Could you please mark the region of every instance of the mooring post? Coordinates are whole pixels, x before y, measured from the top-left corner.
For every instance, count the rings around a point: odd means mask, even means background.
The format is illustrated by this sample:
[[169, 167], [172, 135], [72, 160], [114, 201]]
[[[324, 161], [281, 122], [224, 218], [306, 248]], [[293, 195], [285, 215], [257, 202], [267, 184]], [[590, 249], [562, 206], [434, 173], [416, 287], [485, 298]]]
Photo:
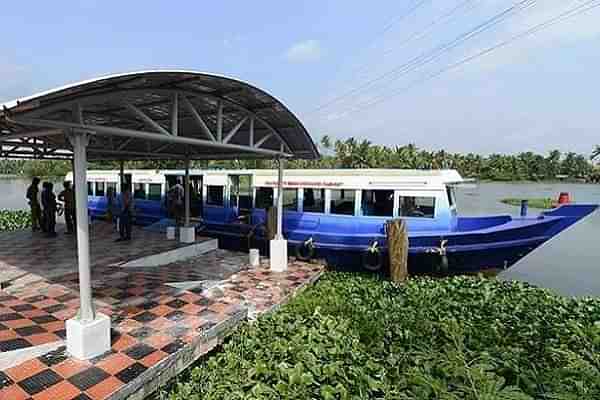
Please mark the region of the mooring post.
[[521, 217], [525, 217], [527, 215], [528, 209], [528, 200], [521, 200], [521, 204], [520, 215]]

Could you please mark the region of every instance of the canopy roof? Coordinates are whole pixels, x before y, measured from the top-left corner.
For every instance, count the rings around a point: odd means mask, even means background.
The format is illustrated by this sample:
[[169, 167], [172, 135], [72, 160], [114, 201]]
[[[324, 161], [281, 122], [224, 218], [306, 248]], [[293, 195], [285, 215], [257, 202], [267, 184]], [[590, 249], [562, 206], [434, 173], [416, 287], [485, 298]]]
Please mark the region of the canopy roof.
[[88, 159], [95, 160], [183, 159], [187, 156], [192, 159], [265, 158], [290, 157], [314, 159], [319, 157], [317, 149], [309, 134], [297, 117], [280, 101], [263, 90], [244, 82], [227, 77], [190, 71], [144, 71], [107, 76], [69, 85], [3, 104], [0, 113], [1, 157], [53, 159], [72, 158], [71, 145], [67, 135], [74, 131], [89, 132]]

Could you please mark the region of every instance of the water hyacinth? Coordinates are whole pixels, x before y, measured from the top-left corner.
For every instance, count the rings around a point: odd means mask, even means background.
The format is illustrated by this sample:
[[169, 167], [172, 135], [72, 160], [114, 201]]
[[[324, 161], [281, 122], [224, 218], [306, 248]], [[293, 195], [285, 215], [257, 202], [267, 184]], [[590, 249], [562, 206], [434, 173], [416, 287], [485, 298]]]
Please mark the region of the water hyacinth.
[[238, 329], [217, 352], [178, 378], [178, 383], [162, 391], [161, 397], [173, 400], [196, 399], [470, 399], [600, 399], [600, 301], [595, 299], [568, 299], [523, 283], [511, 283], [472, 277], [459, 277], [442, 279], [416, 278], [401, 286], [372, 277], [346, 273], [329, 272], [315, 285], [276, 312]]
[[10, 231], [23, 229], [31, 227], [31, 216], [30, 212], [21, 210], [14, 211], [10, 210], [0, 210], [0, 232], [5, 231]]

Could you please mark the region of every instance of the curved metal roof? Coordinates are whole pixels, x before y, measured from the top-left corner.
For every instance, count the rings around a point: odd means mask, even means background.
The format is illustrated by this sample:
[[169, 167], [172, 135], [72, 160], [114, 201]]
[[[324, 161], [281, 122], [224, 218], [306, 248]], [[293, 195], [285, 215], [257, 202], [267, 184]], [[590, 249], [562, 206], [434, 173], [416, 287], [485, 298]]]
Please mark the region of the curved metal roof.
[[2, 156], [37, 158], [70, 158], [70, 144], [66, 134], [73, 130], [89, 132], [91, 139], [87, 154], [90, 159], [174, 159], [187, 157], [194, 159], [259, 158], [292, 157], [310, 159], [319, 158], [318, 150], [307, 131], [297, 117], [280, 101], [268, 93], [243, 81], [213, 74], [176, 70], [159, 70], [128, 73], [106, 76], [61, 87], [3, 104], [0, 113], [0, 139], [2, 143]]

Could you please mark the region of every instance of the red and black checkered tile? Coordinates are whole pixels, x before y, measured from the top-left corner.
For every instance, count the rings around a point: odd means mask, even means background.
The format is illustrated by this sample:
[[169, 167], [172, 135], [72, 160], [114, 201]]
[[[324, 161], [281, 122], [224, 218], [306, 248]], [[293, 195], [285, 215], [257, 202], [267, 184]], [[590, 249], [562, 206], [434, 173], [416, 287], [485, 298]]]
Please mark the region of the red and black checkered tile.
[[[203, 335], [211, 338], [211, 332], [224, 322], [241, 313], [244, 307], [251, 307], [256, 314], [269, 311], [320, 274], [321, 266], [293, 262], [286, 273], [270, 273], [265, 264], [257, 269], [245, 269], [246, 255], [217, 250], [199, 259], [160, 268], [127, 269], [97, 264], [93, 268], [92, 281], [96, 310], [110, 316], [112, 323], [111, 351], [93, 360], [81, 361], [69, 357], [64, 347], [0, 372], [0, 400], [42, 399], [63, 400], [104, 399], [129, 384], [135, 384], [137, 378], [169, 357], [177, 357], [180, 350], [192, 345]], [[0, 351], [11, 351], [62, 339], [65, 335], [64, 321], [74, 315], [79, 305], [77, 273], [70, 273], [48, 279], [37, 279], [28, 285], [16, 286], [0, 292]], [[182, 290], [166, 285], [171, 282], [201, 281], [207, 278], [206, 270], [213, 279], [230, 276], [210, 291], [200, 287]], [[201, 350], [207, 353], [216, 342], [201, 344]], [[230, 274], [241, 267], [242, 271], [234, 275]]]

